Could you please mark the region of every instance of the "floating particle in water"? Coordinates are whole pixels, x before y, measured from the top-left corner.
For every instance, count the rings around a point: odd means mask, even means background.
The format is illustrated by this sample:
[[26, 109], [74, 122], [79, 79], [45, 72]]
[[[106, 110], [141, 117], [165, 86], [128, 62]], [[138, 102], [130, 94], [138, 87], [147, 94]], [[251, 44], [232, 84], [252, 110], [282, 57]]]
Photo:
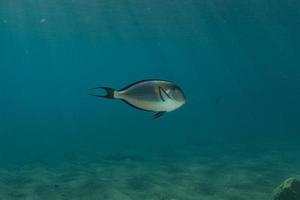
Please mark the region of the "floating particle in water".
[[219, 104], [221, 100], [221, 96], [218, 96], [218, 98], [217, 96], [215, 100], [216, 104]]
[[40, 23], [45, 23], [47, 21], [45, 20], [47, 19], [43, 18], [41, 20], [40, 18]]
[[7, 22], [7, 20], [4, 19], [3, 22], [5, 25]]
[[147, 7], [146, 10], [147, 12], [151, 12], [153, 10], [149, 7]]
[[289, 76], [285, 73], [283, 72], [279, 72], [281, 79], [289, 79]]

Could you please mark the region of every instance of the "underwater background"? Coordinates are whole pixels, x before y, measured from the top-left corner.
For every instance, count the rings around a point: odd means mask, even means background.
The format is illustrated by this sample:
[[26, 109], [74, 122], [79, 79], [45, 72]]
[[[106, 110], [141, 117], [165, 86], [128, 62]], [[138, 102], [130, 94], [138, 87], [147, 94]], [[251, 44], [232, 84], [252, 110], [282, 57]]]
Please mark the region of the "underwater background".
[[[296, 0], [253, 0], [247, 1], [227, 0], [141, 0], [137, 1], [131, 0], [20, 0], [10, 1], [0, 0], [0, 199], [98, 199], [194, 200], [233, 200], [268, 199], [272, 191], [280, 182], [289, 177], [300, 178], [300, 23], [300, 2]], [[119, 89], [133, 82], [150, 78], [171, 80], [181, 86], [187, 97], [187, 102], [183, 107], [154, 121], [150, 113], [138, 111], [121, 102], [95, 98], [88, 95], [88, 89], [98, 86], [107, 86]]]

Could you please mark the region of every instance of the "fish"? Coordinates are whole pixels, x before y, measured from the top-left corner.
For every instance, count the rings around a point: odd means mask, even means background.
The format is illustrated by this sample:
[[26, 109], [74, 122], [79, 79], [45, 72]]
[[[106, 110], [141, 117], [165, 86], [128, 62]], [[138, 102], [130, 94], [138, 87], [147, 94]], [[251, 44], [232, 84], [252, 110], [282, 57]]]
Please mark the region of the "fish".
[[155, 113], [153, 116], [153, 120], [163, 116], [166, 113], [176, 110], [181, 107], [186, 103], [186, 98], [185, 94], [181, 88], [176, 84], [170, 81], [157, 79], [147, 79], [132, 83], [123, 88], [119, 90], [114, 89], [110, 87], [99, 86], [99, 87], [92, 88], [89, 90], [101, 89], [105, 91], [106, 95], [90, 94], [89, 95], [102, 98], [111, 99], [115, 99], [120, 100], [124, 102], [134, 108], [141, 110]]

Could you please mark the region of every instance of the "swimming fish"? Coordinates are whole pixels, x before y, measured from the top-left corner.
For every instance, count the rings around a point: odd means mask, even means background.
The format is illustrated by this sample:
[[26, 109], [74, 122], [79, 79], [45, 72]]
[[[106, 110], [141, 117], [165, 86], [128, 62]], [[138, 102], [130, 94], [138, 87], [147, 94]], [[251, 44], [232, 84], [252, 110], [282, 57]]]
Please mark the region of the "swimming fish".
[[156, 79], [147, 79], [149, 80], [144, 80], [133, 83], [119, 90], [114, 89], [109, 87], [97, 87], [91, 89], [103, 89], [106, 93], [105, 95], [89, 94], [92, 96], [111, 99], [118, 99], [139, 110], [154, 112], [156, 114], [152, 117], [155, 119], [160, 117], [164, 115], [165, 113], [173, 111], [184, 105], [186, 102], [186, 97], [182, 89], [177, 85], [169, 81]]

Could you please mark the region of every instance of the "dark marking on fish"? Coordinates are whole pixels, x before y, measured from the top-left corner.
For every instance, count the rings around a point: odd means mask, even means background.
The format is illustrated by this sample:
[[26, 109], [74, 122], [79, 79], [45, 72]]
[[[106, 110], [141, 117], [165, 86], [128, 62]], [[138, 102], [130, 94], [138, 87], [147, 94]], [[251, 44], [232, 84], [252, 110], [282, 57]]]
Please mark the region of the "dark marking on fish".
[[162, 101], [166, 101], [165, 100], [162, 95], [161, 91], [161, 87], [159, 87], [159, 95]]
[[[159, 90], [163, 92], [167, 97], [171, 99], [170, 95], [166, 92], [163, 88], [159, 87]], [[160, 93], [161, 95], [161, 92]], [[165, 100], [164, 99], [164, 101], [165, 101]]]

